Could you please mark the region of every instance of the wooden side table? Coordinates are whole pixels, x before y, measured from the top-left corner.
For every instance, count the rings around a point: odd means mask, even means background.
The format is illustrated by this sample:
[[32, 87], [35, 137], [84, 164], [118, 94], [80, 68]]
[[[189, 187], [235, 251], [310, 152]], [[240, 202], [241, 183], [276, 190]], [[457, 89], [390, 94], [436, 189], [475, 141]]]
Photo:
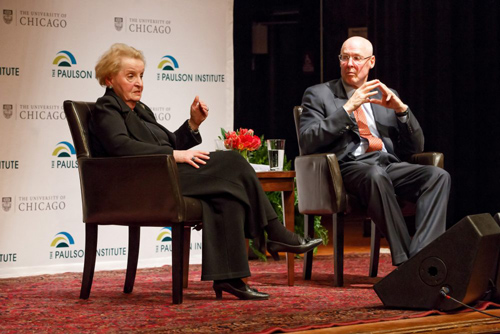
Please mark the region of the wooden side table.
[[[256, 173], [264, 191], [268, 192], [275, 191], [282, 191], [282, 200], [284, 211], [283, 215], [285, 226], [288, 230], [294, 232], [294, 219], [295, 214], [294, 207], [295, 198], [294, 193], [294, 187], [295, 171], [268, 171], [264, 172], [258, 172]], [[294, 258], [295, 254], [291, 253], [286, 253], [287, 262], [288, 286], [294, 286]]]

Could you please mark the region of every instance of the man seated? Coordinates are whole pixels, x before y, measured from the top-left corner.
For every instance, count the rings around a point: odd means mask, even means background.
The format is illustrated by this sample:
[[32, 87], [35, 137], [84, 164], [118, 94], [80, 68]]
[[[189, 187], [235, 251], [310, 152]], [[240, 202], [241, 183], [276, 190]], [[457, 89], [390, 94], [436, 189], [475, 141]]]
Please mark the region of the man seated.
[[[369, 72], [375, 65], [375, 58], [372, 45], [367, 39], [360, 37], [351, 37], [343, 43], [339, 57], [342, 78], [310, 87], [305, 91], [302, 102], [304, 108], [300, 123], [300, 136], [301, 148], [304, 154], [323, 153], [335, 153], [338, 159], [345, 188], [348, 193], [356, 196], [367, 209], [368, 214], [388, 241], [391, 251], [393, 265], [399, 265], [407, 260], [444, 232], [446, 227], [446, 213], [451, 181], [448, 173], [442, 168], [406, 163], [412, 154], [423, 152], [424, 138], [422, 130], [415, 116], [407, 105], [402, 102], [397, 93], [379, 80], [368, 81]], [[415, 233], [412, 239], [395, 196], [416, 203]]]

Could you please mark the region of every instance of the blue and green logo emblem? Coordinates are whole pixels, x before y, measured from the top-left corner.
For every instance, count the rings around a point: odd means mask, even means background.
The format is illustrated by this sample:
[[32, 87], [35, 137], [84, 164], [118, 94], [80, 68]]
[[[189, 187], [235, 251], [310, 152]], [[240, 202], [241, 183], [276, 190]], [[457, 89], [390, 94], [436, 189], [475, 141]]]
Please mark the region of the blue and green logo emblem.
[[71, 52], [64, 50], [58, 52], [52, 62], [52, 64], [56, 66], [52, 70], [52, 77], [56, 78], [77, 79], [93, 79], [93, 70], [79, 69], [78, 68], [75, 56]]
[[77, 64], [76, 59], [71, 52], [63, 50], [58, 52], [54, 60], [53, 61], [53, 65], [57, 65], [59, 67], [70, 67]]
[[50, 246], [52, 247], [59, 248], [67, 248], [71, 245], [74, 245], [74, 240], [72, 236], [69, 233], [65, 232], [60, 232], [55, 235], [55, 236]]
[[172, 243], [169, 241], [172, 241], [172, 231], [171, 227], [163, 227], [158, 235], [156, 239], [158, 243], [156, 245], [156, 253], [160, 253], [171, 252], [172, 250]]
[[52, 168], [78, 168], [78, 163], [76, 159], [66, 159], [76, 155], [76, 151], [73, 145], [66, 141], [60, 141], [56, 146], [52, 153], [53, 158], [52, 161]]
[[65, 157], [63, 158], [70, 157], [72, 156], [70, 155], [75, 155], [76, 153], [75, 149], [72, 144], [66, 141], [63, 141], [58, 143], [52, 154], [52, 155], [58, 157], [58, 158]]
[[84, 250], [73, 247], [75, 244], [74, 238], [68, 232], [61, 231], [55, 235], [50, 245], [54, 250], [49, 252], [49, 259], [53, 260], [66, 259], [74, 259], [83, 258], [85, 254]]
[[158, 69], [160, 69], [164, 71], [174, 71], [174, 70], [179, 68], [178, 62], [177, 61], [174, 57], [169, 55], [165, 55], [161, 60], [158, 66]]
[[163, 228], [162, 228], [157, 238], [157, 241], [163, 242], [167, 242], [172, 240], [171, 235], [171, 227], [165, 227]]

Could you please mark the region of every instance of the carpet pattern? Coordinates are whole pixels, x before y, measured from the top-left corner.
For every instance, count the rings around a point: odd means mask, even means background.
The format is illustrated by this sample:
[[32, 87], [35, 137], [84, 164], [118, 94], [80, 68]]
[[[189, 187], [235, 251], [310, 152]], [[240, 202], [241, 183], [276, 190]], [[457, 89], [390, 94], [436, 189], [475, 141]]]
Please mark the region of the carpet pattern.
[[191, 265], [189, 287], [184, 292], [184, 302], [180, 305], [171, 305], [171, 282], [170, 265], [159, 268], [138, 269], [134, 292], [126, 295], [122, 292], [125, 274], [125, 270], [96, 272], [89, 300], [78, 300], [82, 273], [71, 273], [4, 279], [0, 279], [0, 324], [2, 333], [38, 332], [63, 333], [146, 333], [157, 332], [180, 333], [267, 333], [306, 329], [425, 316], [436, 312], [385, 309], [372, 288], [373, 284], [393, 269], [388, 254], [381, 255], [378, 278], [367, 277], [369, 259], [368, 254], [347, 254], [345, 260], [345, 287], [333, 288], [333, 256], [319, 256], [314, 259], [312, 281], [301, 280], [302, 261], [295, 261], [295, 286], [290, 288], [287, 284], [285, 261], [267, 263], [256, 261], [250, 263], [252, 274], [248, 284], [272, 295], [269, 301], [241, 301], [224, 292], [222, 300], [216, 300], [210, 282], [200, 282], [200, 265]]

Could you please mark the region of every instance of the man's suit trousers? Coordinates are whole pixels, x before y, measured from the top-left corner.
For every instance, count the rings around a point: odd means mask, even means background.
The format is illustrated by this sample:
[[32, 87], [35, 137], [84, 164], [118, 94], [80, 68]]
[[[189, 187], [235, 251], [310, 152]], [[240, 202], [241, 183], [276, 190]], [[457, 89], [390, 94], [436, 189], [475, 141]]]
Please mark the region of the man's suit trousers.
[[[347, 192], [357, 197], [367, 209], [367, 213], [388, 241], [391, 249], [392, 261], [394, 265], [399, 265], [413, 256], [436, 238], [445, 232], [446, 226], [446, 214], [451, 182], [449, 174], [443, 169], [433, 166], [420, 165], [401, 162], [394, 156], [385, 152], [378, 151], [363, 154], [357, 157], [351, 156], [340, 162], [340, 167], [345, 187]], [[411, 238], [407, 226], [397, 201], [397, 197], [416, 203], [415, 234]]]

